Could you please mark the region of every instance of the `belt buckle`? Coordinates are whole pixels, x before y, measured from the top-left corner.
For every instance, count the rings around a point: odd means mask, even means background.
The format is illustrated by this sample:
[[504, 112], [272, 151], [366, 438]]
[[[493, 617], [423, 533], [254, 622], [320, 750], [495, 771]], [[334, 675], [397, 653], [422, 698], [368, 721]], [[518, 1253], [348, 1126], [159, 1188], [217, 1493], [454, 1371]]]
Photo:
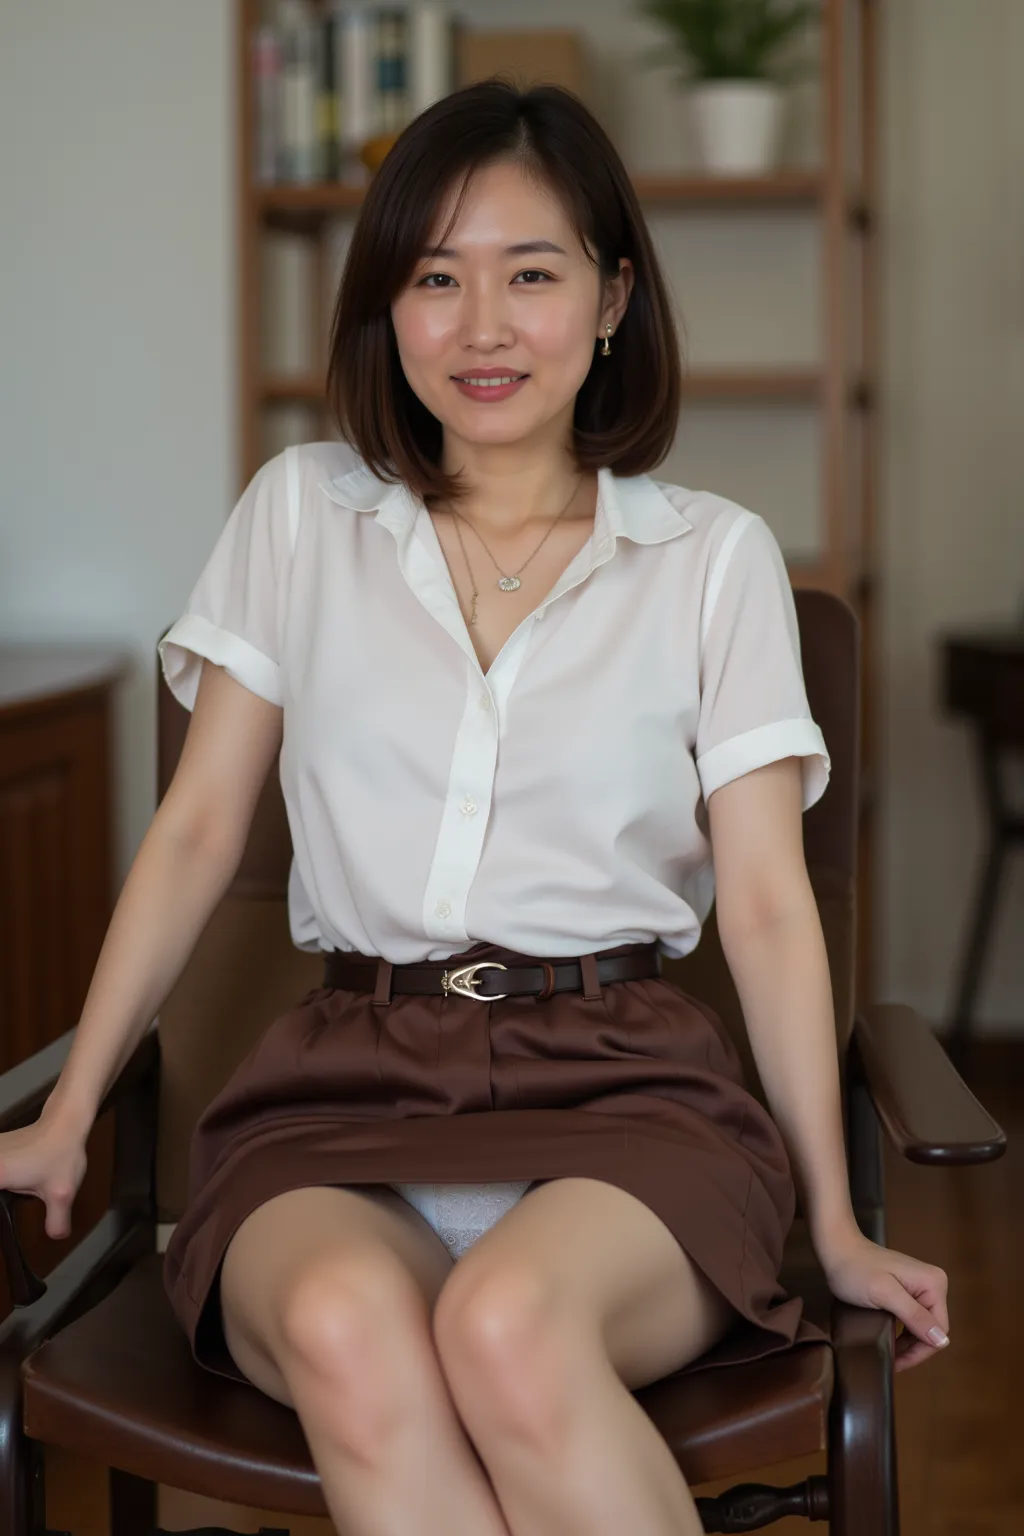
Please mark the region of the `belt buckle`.
[[442, 988], [445, 995], [453, 991], [460, 995], [480, 1000], [491, 1001], [509, 996], [507, 994], [484, 995], [472, 990], [477, 979], [474, 973], [480, 969], [487, 967], [507, 970], [507, 966], [497, 962], [480, 961], [453, 971], [444, 971], [441, 980]]

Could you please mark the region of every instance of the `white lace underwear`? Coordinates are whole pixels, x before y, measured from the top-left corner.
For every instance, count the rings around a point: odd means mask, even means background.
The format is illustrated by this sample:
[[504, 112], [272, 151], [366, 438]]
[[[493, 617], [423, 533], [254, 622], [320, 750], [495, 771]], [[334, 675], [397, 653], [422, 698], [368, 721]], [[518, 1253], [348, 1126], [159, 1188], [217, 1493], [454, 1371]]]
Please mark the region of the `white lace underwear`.
[[507, 1182], [439, 1184], [420, 1182], [397, 1183], [390, 1185], [427, 1220], [454, 1258], [458, 1258], [520, 1199], [533, 1180], [527, 1179]]

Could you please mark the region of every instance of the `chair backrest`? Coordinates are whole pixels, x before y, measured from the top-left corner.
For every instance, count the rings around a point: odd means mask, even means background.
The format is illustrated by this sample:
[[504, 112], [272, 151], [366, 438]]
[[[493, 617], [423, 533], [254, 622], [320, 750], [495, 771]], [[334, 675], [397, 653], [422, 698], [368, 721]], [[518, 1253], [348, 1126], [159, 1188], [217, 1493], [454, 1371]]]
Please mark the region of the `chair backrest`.
[[[186, 1201], [189, 1145], [198, 1116], [274, 1019], [322, 981], [322, 959], [291, 945], [287, 913], [287, 884], [292, 846], [278, 774], [271, 771], [260, 799], [237, 875], [209, 921], [160, 1014], [161, 1093], [156, 1182], [158, 1221], [177, 1221]], [[817, 899], [829, 958], [840, 1062], [844, 1065], [854, 1015], [856, 834], [859, 785], [859, 621], [849, 604], [824, 590], [795, 590], [804, 673], [811, 712], [823, 731], [833, 765], [830, 782], [822, 799], [803, 816], [804, 846], [809, 875]], [[663, 960], [663, 975], [714, 1008], [738, 1045], [752, 1092], [765, 1099], [749, 1046], [742, 1011], [719, 940], [714, 906], [704, 925], [697, 950], [681, 960]], [[173, 777], [191, 716], [168, 690], [158, 665], [158, 796], [161, 800]]]

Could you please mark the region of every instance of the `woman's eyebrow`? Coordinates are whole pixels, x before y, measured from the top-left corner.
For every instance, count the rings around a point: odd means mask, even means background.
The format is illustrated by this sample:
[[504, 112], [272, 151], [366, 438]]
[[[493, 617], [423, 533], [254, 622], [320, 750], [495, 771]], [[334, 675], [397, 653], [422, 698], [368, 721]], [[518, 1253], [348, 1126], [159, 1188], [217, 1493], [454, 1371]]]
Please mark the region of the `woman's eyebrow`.
[[[506, 248], [501, 254], [506, 255], [518, 255], [538, 253], [547, 253], [568, 254], [563, 248], [549, 240], [541, 239], [514, 244]], [[436, 257], [449, 259], [459, 257], [461, 253], [455, 247], [439, 246], [421, 251], [421, 260]]]

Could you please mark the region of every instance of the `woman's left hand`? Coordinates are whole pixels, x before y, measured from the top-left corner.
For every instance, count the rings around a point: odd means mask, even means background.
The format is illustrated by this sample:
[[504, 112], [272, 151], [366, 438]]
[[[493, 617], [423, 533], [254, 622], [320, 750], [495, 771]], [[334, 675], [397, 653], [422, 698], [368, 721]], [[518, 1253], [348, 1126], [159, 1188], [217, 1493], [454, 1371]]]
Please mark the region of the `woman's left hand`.
[[948, 1343], [947, 1278], [944, 1270], [874, 1243], [859, 1231], [817, 1253], [834, 1296], [856, 1305], [888, 1310], [905, 1325], [905, 1331], [896, 1338], [894, 1370], [908, 1369], [933, 1356]]

